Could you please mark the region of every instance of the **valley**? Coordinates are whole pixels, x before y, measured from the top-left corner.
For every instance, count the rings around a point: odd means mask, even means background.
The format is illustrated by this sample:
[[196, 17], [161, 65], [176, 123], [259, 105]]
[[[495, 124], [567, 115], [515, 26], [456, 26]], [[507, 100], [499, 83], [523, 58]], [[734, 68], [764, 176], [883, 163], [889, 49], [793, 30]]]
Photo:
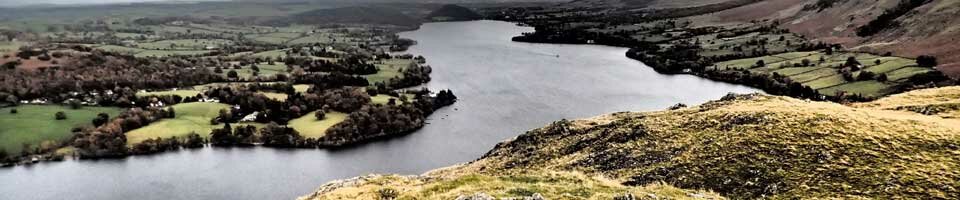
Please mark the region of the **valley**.
[[960, 97], [956, 14], [960, 6], [950, 0], [557, 0], [515, 1], [461, 0], [446, 2], [411, 0], [329, 0], [89, 2], [78, 0], [60, 0], [51, 4], [10, 2], [0, 5], [0, 181], [0, 199], [449, 199], [468, 200], [529, 199], [959, 199]]

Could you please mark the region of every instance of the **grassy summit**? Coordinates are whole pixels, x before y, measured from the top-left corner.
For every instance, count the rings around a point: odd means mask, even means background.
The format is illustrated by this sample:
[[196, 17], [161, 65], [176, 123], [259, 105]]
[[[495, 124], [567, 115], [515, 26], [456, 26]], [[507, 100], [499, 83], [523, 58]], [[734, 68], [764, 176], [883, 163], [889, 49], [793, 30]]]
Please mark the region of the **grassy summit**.
[[[380, 187], [347, 187], [318, 192], [312, 196], [321, 199], [328, 194], [354, 193], [387, 187], [398, 188], [401, 197], [440, 198], [449, 193], [470, 195], [477, 191], [509, 197], [509, 190], [519, 188], [554, 197], [573, 195], [574, 199], [609, 199], [607, 195], [627, 192], [641, 196], [657, 192], [643, 189], [665, 184], [686, 189], [705, 189], [732, 198], [899, 198], [956, 199], [960, 193], [960, 120], [949, 115], [926, 114], [908, 109], [896, 109], [913, 102], [923, 105], [937, 105], [955, 103], [960, 87], [950, 87], [915, 91], [867, 103], [848, 106], [829, 102], [812, 102], [785, 97], [762, 95], [734, 95], [698, 106], [662, 111], [638, 113], [623, 112], [582, 120], [556, 122], [543, 128], [535, 129], [497, 146], [481, 159], [468, 164], [428, 173], [426, 184], [399, 182], [389, 180], [376, 182]], [[471, 181], [451, 185], [438, 192], [423, 194], [424, 187], [477, 176], [503, 180], [516, 175], [534, 176], [532, 187], [511, 183]], [[582, 186], [593, 193], [579, 195], [569, 190], [544, 188], [582, 187], [574, 183], [587, 183], [599, 180], [621, 190], [609, 190]], [[678, 198], [701, 197], [707, 193], [681, 189]], [[585, 174], [566, 179], [543, 178], [555, 174]]]

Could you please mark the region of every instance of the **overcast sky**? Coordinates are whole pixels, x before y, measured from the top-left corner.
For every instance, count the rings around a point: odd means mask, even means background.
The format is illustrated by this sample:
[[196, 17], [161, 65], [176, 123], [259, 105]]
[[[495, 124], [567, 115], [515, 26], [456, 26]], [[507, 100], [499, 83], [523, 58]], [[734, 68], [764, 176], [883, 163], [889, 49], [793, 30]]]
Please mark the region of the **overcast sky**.
[[[152, 2], [175, 1], [186, 1], [184, 0], [26, 0], [0, 0], [0, 5], [5, 5], [20, 6], [25, 5], [48, 4], [101, 4], [120, 3], [143, 2]], [[211, 1], [209, 0], [187, 0], [190, 1]]]

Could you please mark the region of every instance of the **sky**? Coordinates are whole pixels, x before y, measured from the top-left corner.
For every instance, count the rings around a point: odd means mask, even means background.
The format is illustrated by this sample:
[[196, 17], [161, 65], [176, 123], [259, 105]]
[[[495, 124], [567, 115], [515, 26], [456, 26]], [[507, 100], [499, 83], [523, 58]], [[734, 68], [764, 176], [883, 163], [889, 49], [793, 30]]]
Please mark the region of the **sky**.
[[[7, 6], [14, 6], [33, 5], [56, 4], [64, 5], [75, 4], [101, 4], [122, 3], [145, 2], [153, 2], [176, 1], [186, 1], [184, 0], [31, 0], [27, 1], [21, 0], [0, 0], [0, 5]], [[186, 0], [189, 1], [211, 1], [209, 0]]]

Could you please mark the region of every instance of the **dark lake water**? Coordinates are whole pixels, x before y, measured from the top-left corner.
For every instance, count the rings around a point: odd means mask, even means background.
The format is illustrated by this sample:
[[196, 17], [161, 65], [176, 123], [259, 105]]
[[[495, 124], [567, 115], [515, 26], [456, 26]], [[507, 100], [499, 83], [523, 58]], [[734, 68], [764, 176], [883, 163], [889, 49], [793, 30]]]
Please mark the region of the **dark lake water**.
[[419, 30], [400, 35], [420, 42], [408, 52], [425, 56], [434, 69], [433, 80], [426, 86], [432, 89], [451, 89], [462, 99], [453, 106], [440, 110], [430, 117], [428, 126], [410, 135], [341, 150], [283, 150], [264, 148], [206, 148], [113, 160], [52, 162], [30, 166], [0, 169], [0, 199], [245, 199], [291, 199], [312, 192], [317, 186], [332, 180], [373, 173], [419, 174], [432, 169], [474, 160], [490, 149], [497, 143], [556, 120], [582, 118], [613, 112], [658, 110], [677, 103], [696, 104], [719, 98], [729, 92], [746, 93], [758, 91], [748, 87], [716, 82], [687, 75], [661, 75], [639, 62], [624, 57], [625, 48], [588, 45], [531, 44], [511, 42], [510, 38], [533, 29], [499, 21], [427, 23]]

